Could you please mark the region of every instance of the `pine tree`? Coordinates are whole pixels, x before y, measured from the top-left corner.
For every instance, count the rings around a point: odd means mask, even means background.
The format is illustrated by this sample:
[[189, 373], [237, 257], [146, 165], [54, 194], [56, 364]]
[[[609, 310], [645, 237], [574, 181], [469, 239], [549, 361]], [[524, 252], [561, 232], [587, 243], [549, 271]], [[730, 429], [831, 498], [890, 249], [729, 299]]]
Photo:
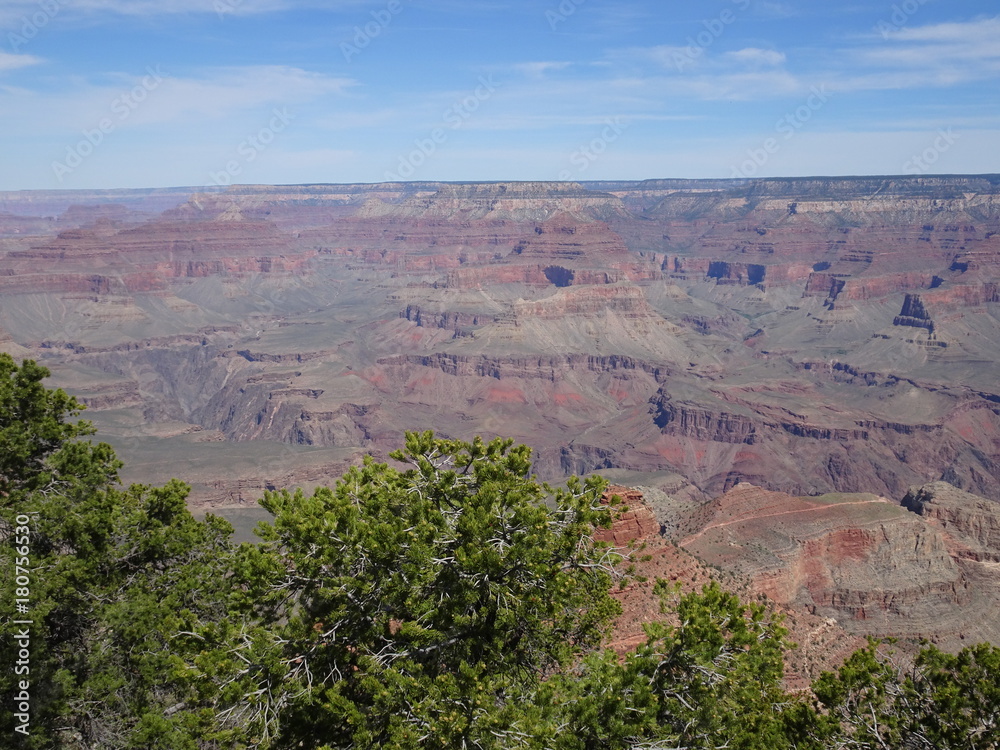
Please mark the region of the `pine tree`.
[[0, 689], [8, 706], [15, 695], [27, 693], [27, 721], [3, 710], [0, 732], [27, 748], [195, 748], [190, 730], [175, 728], [167, 717], [178, 699], [166, 676], [174, 634], [191, 622], [220, 617], [231, 527], [219, 518], [197, 522], [186, 509], [187, 486], [174, 480], [161, 488], [137, 486], [122, 489], [118, 483], [119, 462], [110, 446], [86, 439], [95, 432], [89, 423], [76, 420], [83, 407], [62, 391], [41, 385], [49, 371], [29, 360], [18, 367], [9, 356], [0, 354], [0, 568], [11, 583], [0, 591], [0, 656], [5, 665], [19, 661], [23, 643], [29, 643], [24, 674], [6, 668], [0, 675]]
[[320, 488], [312, 494], [270, 492], [262, 503], [276, 518], [261, 529], [262, 545], [244, 548], [239, 564], [241, 620], [208, 625], [191, 638], [202, 648], [189, 667], [193, 684], [215, 683], [214, 705], [234, 737], [255, 737], [274, 747], [500, 747], [524, 733], [523, 706], [541, 682], [600, 644], [619, 608], [608, 592], [622, 556], [591, 538], [595, 526], [610, 523], [612, 509], [600, 502], [604, 482], [571, 480], [565, 489], [553, 490], [531, 477], [530, 449], [507, 440], [465, 442], [439, 439], [429, 432], [407, 435], [405, 448], [391, 457], [410, 467], [404, 471], [370, 460], [346, 473], [333, 488]]

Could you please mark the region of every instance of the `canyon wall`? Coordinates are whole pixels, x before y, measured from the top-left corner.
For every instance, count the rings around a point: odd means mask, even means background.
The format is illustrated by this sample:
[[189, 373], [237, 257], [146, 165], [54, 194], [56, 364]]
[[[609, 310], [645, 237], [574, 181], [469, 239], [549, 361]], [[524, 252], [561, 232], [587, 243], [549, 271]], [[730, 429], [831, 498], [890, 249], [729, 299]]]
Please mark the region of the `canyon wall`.
[[294, 450], [323, 448], [381, 454], [398, 444], [403, 430], [431, 428], [456, 437], [504, 433], [535, 446], [538, 472], [549, 479], [602, 469], [647, 476], [692, 498], [707, 500], [743, 482], [795, 494], [872, 491], [900, 502], [910, 486], [941, 480], [994, 500], [1000, 499], [1000, 394], [997, 384], [1000, 182], [995, 176], [620, 182], [243, 186], [217, 190], [55, 192], [0, 194], [0, 346], [50, 365], [59, 382], [88, 400], [91, 417], [127, 450], [127, 439], [195, 428], [220, 434], [225, 444], [270, 440]]

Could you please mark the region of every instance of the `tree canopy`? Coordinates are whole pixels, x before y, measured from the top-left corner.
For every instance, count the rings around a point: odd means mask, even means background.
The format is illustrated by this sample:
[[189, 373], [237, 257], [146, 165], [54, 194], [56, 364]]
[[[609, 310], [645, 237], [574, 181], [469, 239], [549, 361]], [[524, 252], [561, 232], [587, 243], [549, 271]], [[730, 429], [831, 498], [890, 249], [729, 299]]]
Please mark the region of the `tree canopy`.
[[310, 495], [285, 491], [266, 494], [262, 504], [275, 518], [260, 529], [261, 545], [242, 547], [234, 564], [239, 589], [231, 608], [240, 616], [224, 625], [212, 623], [189, 637], [214, 646], [190, 665], [193, 680], [217, 684], [217, 710], [242, 728], [289, 747], [482, 746], [513, 730], [516, 704], [527, 699], [540, 682], [600, 645], [619, 609], [609, 592], [621, 555], [593, 539], [593, 527], [611, 522], [611, 509], [600, 502], [604, 482], [571, 480], [565, 489], [552, 490], [531, 478], [530, 450], [509, 440], [442, 441], [427, 432], [407, 435], [405, 448], [391, 455], [405, 470], [369, 460], [350, 470], [331, 488], [320, 488]]
[[779, 617], [713, 584], [688, 595], [659, 583], [663, 619], [647, 624], [645, 643], [625, 655], [607, 649], [607, 637], [619, 610], [613, 588], [628, 581], [629, 552], [595, 541], [594, 529], [611, 524], [619, 507], [601, 502], [606, 483], [596, 476], [552, 489], [531, 475], [531, 449], [507, 439], [461, 441], [410, 432], [389, 464], [367, 459], [327, 488], [266, 493], [261, 503], [274, 517], [258, 527], [259, 543], [235, 545], [229, 524], [213, 515], [199, 522], [186, 509], [187, 486], [176, 479], [163, 486], [119, 486], [119, 460], [79, 417], [83, 407], [63, 392], [44, 387], [45, 368], [0, 354], [0, 564], [9, 583], [0, 593], [0, 655], [14, 665], [28, 647], [30, 672], [3, 671], [0, 686], [9, 707], [28, 685], [30, 722], [3, 711], [4, 747], [85, 749], [110, 748], [519, 748], [563, 750], [670, 748], [751, 750], [843, 748], [997, 750], [1000, 707], [1000, 649], [983, 643], [951, 655], [929, 646], [907, 662], [874, 641], [806, 690], [792, 695], [783, 686], [783, 654], [790, 645]]

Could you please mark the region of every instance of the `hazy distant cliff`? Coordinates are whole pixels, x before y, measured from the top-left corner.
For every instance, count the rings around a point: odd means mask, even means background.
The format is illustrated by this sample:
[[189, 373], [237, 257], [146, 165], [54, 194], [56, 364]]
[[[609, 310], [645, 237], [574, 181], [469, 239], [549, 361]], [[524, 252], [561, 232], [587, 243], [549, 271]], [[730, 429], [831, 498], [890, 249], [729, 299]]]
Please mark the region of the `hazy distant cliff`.
[[[284, 446], [266, 467], [252, 460], [243, 471], [248, 482], [264, 482], [264, 470], [319, 477], [311, 451], [333, 447], [341, 458], [393, 446], [406, 428], [431, 427], [450, 435], [507, 433], [537, 447], [538, 470], [549, 477], [601, 469], [641, 474], [689, 497], [706, 499], [746, 480], [772, 490], [806, 494], [827, 491], [877, 492], [899, 500], [911, 486], [939, 480], [1000, 500], [1000, 387], [997, 383], [1000, 177], [972, 176], [560, 183], [387, 183], [363, 185], [239, 186], [227, 189], [14, 193], [0, 195], [0, 338], [8, 349], [42, 358], [93, 404], [90, 417], [140, 453], [157, 444], [185, 456], [196, 442], [212, 435], [214, 456], [251, 451], [249, 440]], [[227, 461], [204, 466], [205, 486], [217, 486]], [[227, 497], [205, 489], [204, 500], [224, 503]]]

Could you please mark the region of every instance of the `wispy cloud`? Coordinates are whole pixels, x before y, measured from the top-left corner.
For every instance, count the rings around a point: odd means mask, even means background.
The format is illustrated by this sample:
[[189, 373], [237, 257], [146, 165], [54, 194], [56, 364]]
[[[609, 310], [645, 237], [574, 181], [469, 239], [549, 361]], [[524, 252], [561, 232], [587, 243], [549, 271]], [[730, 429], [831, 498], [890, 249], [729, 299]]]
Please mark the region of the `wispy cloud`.
[[[140, 106], [133, 107], [122, 128], [149, 125], [222, 121], [228, 118], [277, 106], [291, 106], [343, 94], [356, 83], [352, 79], [332, 77], [297, 68], [284, 66], [256, 66], [207, 70], [196, 76], [173, 76], [166, 66], [150, 66], [149, 71], [162, 79], [153, 91], [144, 96]], [[0, 109], [25, 113], [17, 124], [24, 133], [58, 131], [78, 132], [105, 117], [113, 117], [114, 105], [127, 97], [148, 72], [137, 76], [121, 74], [105, 76], [99, 84], [80, 80], [68, 81], [64, 92], [43, 94], [25, 89], [0, 89]]]
[[864, 52], [864, 59], [871, 62], [904, 67], [918, 66], [922, 68], [932, 68], [959, 63], [963, 64], [995, 66], [1000, 60], [1000, 17], [961, 23], [948, 23], [917, 27], [905, 27], [888, 37], [888, 43]]
[[6, 52], [0, 51], [0, 73], [37, 64], [42, 62], [41, 58], [36, 57], [32, 55], [20, 54], [11, 54]]
[[849, 68], [838, 75], [834, 86], [841, 91], [864, 90], [890, 90], [951, 87], [1000, 77], [1000, 16], [969, 21], [904, 27], [886, 37], [873, 34], [862, 39], [859, 46], [843, 51], [843, 58], [851, 63]]
[[[612, 69], [619, 71], [629, 70], [637, 85], [647, 88], [651, 94], [706, 100], [727, 100], [742, 101], [783, 97], [809, 90], [809, 83], [785, 69], [786, 55], [779, 51], [752, 47], [716, 54], [709, 50], [702, 50], [694, 57], [687, 47], [661, 45], [652, 47], [615, 50], [609, 53], [608, 60]], [[628, 77], [619, 75], [618, 82]]]
[[[362, 8], [370, 3], [365, 0], [75, 0], [68, 2], [64, 1], [60, 7], [60, 14], [84, 14], [92, 16], [109, 15], [137, 17], [187, 14], [248, 15], [277, 12], [296, 9], [322, 9], [334, 11]], [[6, 25], [37, 12], [39, 8], [38, 0], [5, 0], [0, 10], [0, 24]]]
[[534, 78], [541, 78], [548, 72], [564, 70], [570, 67], [573, 64], [569, 62], [549, 61], [539, 61], [537, 62], [528, 62], [515, 64], [511, 67], [514, 71], [528, 76]]
[[700, 49], [695, 56], [688, 47], [664, 45], [614, 50], [606, 56], [609, 68], [640, 77], [649, 85], [672, 95], [707, 100], [749, 101], [795, 96], [820, 81], [839, 93], [886, 90], [938, 89], [1000, 78], [1000, 16], [969, 21], [905, 27], [886, 38], [872, 32], [856, 38], [851, 46], [835, 50], [800, 48], [791, 58], [780, 50], [750, 47], [718, 53], [712, 49]]
[[754, 4], [754, 12], [765, 17], [777, 19], [784, 18], [791, 18], [799, 15], [799, 10], [794, 7], [789, 3], [781, 2], [771, 2], [763, 0]]
[[726, 59], [748, 67], [773, 67], [784, 64], [786, 60], [786, 54], [772, 50], [748, 47], [740, 50], [725, 53], [724, 58]]
[[905, 27], [894, 34], [898, 39], [911, 42], [954, 43], [975, 45], [983, 42], [992, 43], [994, 55], [1000, 53], [997, 49], [996, 43], [1000, 29], [1000, 17], [986, 18], [965, 22], [956, 22], [942, 23], [918, 27]]

